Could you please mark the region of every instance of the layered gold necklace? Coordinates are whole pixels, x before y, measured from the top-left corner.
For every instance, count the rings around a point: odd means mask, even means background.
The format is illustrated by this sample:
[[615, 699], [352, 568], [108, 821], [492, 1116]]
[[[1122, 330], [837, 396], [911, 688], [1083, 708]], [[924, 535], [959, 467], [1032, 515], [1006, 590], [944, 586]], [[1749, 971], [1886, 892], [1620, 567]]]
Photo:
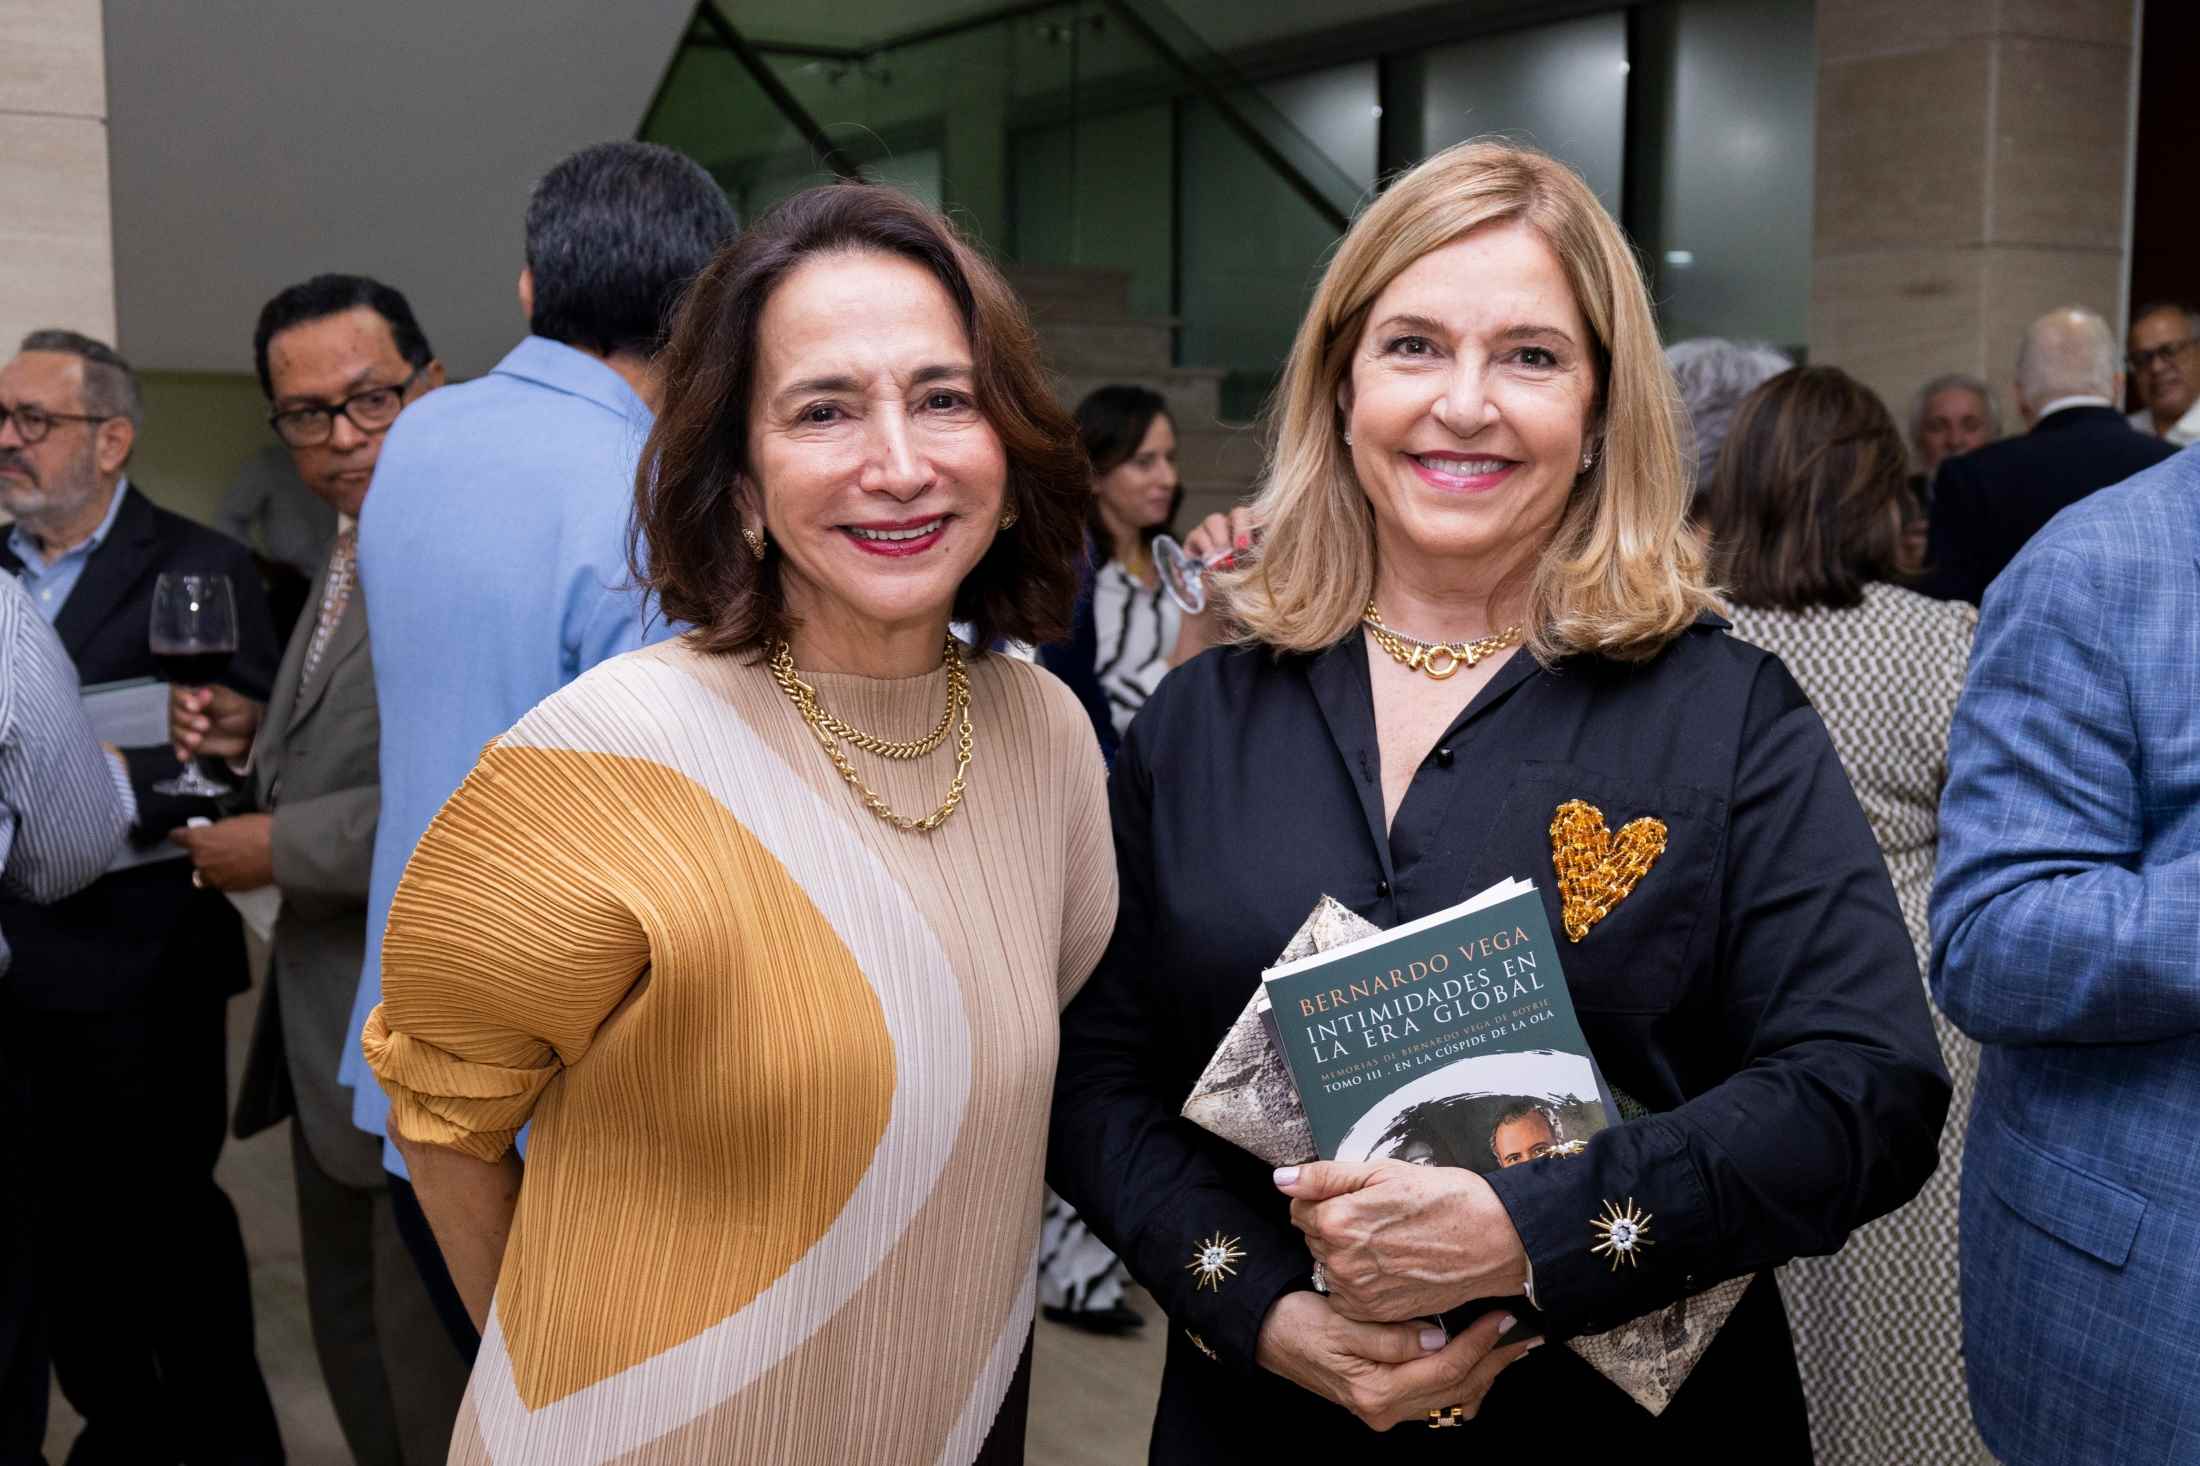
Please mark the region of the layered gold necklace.
[[1439, 681], [1449, 678], [1462, 666], [1470, 669], [1496, 652], [1511, 647], [1519, 641], [1522, 627], [1518, 624], [1470, 642], [1426, 642], [1387, 628], [1372, 597], [1363, 612], [1362, 623], [1379, 646], [1395, 661], [1413, 671]]
[[[974, 744], [970, 705], [970, 686], [959, 643], [951, 634], [946, 641], [942, 662], [947, 671], [947, 702], [939, 723], [923, 739], [889, 740], [867, 734], [822, 709], [814, 687], [798, 677], [790, 646], [784, 639], [776, 645], [769, 663], [771, 675], [796, 708], [836, 769], [874, 815], [904, 832], [929, 832], [940, 827], [955, 811], [963, 797]], [[841, 743], [896, 762], [922, 758], [940, 747], [959, 714], [956, 770], [942, 804], [920, 819], [896, 812], [860, 778]]]

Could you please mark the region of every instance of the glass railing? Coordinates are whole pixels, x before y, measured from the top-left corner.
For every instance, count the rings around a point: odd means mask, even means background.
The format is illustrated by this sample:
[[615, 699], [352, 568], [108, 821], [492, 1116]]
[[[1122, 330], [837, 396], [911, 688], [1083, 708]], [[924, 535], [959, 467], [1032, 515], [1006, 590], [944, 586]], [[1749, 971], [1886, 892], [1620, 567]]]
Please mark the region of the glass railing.
[[[1161, 370], [1223, 418], [1249, 417], [1274, 376], [1321, 260], [1372, 181], [1372, 166], [1344, 167], [1270, 93], [1241, 81], [1161, 0], [1081, 0], [1009, 6], [925, 30], [848, 45], [819, 41], [801, 6], [782, 0], [731, 0], [715, 15], [699, 12], [644, 124], [642, 136], [686, 150], [714, 171], [745, 219], [839, 169], [898, 184], [952, 214], [1010, 268], [1066, 355], [1069, 378]], [[1359, 108], [1363, 115], [1375, 101], [1371, 64]]]

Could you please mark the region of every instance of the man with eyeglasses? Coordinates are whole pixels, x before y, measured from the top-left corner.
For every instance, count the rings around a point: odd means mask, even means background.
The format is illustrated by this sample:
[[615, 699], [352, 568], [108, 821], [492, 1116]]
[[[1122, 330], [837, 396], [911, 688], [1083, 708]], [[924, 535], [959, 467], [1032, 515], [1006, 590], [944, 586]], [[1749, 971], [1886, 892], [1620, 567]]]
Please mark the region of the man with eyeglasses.
[[307, 487], [338, 514], [338, 533], [312, 584], [265, 705], [224, 689], [173, 689], [170, 730], [180, 752], [227, 757], [251, 783], [253, 811], [170, 836], [188, 848], [201, 880], [224, 891], [273, 886], [282, 896], [264, 991], [237, 1103], [234, 1132], [243, 1139], [288, 1119], [310, 1320], [323, 1376], [353, 1459], [362, 1466], [431, 1466], [444, 1460], [467, 1373], [399, 1231], [378, 1141], [351, 1124], [351, 1094], [336, 1078], [365, 947], [368, 880], [381, 805], [380, 724], [365, 606], [357, 588], [356, 519], [367, 498], [386, 433], [409, 404], [443, 383], [444, 372], [402, 293], [368, 277], [329, 274], [284, 289], [263, 308], [254, 337], [256, 368], [271, 407], [269, 421]]
[[2173, 302], [2156, 302], [2134, 313], [2127, 339], [2127, 363], [2144, 405], [2129, 418], [2132, 426], [2181, 448], [2200, 440], [2200, 313]]
[[2041, 316], [2026, 331], [2016, 358], [2015, 401], [2028, 431], [1941, 462], [1936, 479], [1928, 555], [1936, 595], [1981, 604], [1991, 583], [2035, 534], [2067, 507], [2174, 454], [2174, 447], [2131, 429], [2114, 406], [2124, 389], [2111, 327], [2095, 311], [2066, 305]]
[[[226, 1002], [248, 983], [242, 925], [220, 893], [193, 886], [189, 861], [168, 859], [111, 870], [79, 893], [45, 907], [0, 896], [0, 923], [14, 957], [0, 988], [0, 1069], [28, 1163], [33, 1255], [45, 1304], [51, 1360], [65, 1396], [85, 1422], [70, 1460], [276, 1462], [284, 1456], [255, 1348], [247, 1263], [236, 1214], [213, 1174], [226, 1132]], [[135, 373], [110, 346], [70, 330], [37, 330], [0, 371], [0, 506], [15, 514], [0, 559], [56, 633], [84, 685], [159, 676], [149, 645], [153, 588], [162, 572], [226, 574], [236, 593], [238, 645], [223, 679], [248, 697], [265, 697], [275, 668], [275, 638], [250, 554], [242, 545], [156, 505], [125, 475], [143, 415]], [[124, 750], [140, 785], [177, 770], [173, 753], [159, 747]]]

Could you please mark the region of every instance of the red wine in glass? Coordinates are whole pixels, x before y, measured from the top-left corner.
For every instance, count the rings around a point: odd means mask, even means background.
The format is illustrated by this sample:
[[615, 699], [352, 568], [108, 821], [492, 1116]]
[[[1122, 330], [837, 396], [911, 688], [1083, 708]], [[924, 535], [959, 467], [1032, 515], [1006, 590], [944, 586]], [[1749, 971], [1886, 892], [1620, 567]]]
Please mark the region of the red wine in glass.
[[[164, 679], [174, 686], [205, 687], [225, 671], [237, 648], [238, 630], [233, 587], [226, 575], [163, 573], [157, 578], [152, 602], [149, 647]], [[152, 786], [155, 792], [175, 796], [214, 798], [233, 792], [230, 786], [205, 777], [195, 761], [187, 761], [181, 774]]]
[[185, 687], [203, 687], [215, 682], [227, 668], [233, 656], [232, 650], [222, 649], [210, 651], [196, 651], [156, 652], [154, 659], [164, 682]]

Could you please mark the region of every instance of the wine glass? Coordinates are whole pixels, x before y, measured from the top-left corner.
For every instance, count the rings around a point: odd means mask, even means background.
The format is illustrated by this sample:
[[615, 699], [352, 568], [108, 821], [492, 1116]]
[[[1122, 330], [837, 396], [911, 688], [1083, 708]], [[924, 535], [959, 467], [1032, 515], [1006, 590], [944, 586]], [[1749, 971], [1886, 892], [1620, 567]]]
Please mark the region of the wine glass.
[[1155, 537], [1149, 546], [1155, 567], [1164, 588], [1175, 603], [1187, 614], [1199, 615], [1207, 608], [1208, 596], [1205, 578], [1210, 571], [1230, 568], [1237, 560], [1237, 551], [1230, 550], [1203, 558], [1192, 557], [1182, 544], [1166, 533]]
[[[195, 688], [208, 686], [226, 669], [238, 646], [238, 628], [233, 587], [227, 575], [163, 573], [156, 580], [151, 611], [149, 647], [164, 679], [172, 685]], [[231, 787], [206, 777], [194, 761], [186, 761], [182, 774], [151, 786], [163, 795], [215, 798], [232, 792]]]

